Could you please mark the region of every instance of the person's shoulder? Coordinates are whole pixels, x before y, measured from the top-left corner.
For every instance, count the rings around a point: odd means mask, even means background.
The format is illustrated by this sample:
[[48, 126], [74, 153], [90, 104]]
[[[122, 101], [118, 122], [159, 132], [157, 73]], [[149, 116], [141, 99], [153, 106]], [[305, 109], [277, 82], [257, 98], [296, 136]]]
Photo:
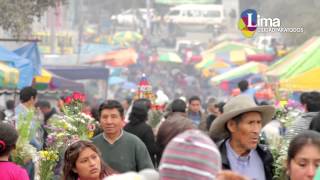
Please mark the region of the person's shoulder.
[[124, 140], [128, 141], [132, 143], [135, 143], [136, 144], [141, 142], [141, 140], [135, 135], [129, 132], [123, 131], [123, 136]]
[[93, 142], [95, 142], [99, 141], [103, 139], [103, 137], [102, 133], [101, 133], [97, 135], [93, 138], [92, 139]]
[[129, 132], [125, 131], [123, 131], [123, 138], [130, 140], [134, 140], [139, 139], [137, 136]]
[[268, 146], [264, 144], [258, 144], [258, 145], [256, 150], [260, 151], [259, 150], [266, 154], [271, 155], [272, 156], [271, 152]]
[[4, 168], [10, 171], [10, 172], [14, 172], [14, 176], [15, 175], [21, 179], [23, 180], [28, 179], [28, 175], [26, 170], [22, 167], [21, 166], [16, 164], [12, 162], [7, 162], [6, 164], [5, 162], [5, 167], [1, 167]]

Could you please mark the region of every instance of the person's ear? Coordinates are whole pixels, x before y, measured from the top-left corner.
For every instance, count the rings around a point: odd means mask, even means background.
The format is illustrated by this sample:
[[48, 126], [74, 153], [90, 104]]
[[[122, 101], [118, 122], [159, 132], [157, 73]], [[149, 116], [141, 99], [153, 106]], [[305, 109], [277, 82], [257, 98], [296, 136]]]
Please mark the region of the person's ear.
[[228, 130], [232, 133], [236, 132], [237, 127], [236, 129], [236, 127], [237, 125], [235, 121], [231, 120], [227, 121], [227, 126]]

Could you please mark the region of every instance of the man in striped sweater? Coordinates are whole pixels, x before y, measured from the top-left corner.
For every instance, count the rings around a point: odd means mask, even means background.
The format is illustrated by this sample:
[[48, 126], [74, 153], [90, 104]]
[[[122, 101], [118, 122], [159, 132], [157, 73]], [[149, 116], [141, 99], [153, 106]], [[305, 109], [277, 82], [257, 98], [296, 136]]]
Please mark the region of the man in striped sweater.
[[316, 116], [320, 110], [320, 93], [318, 92], [310, 92], [305, 95], [305, 98], [300, 98], [302, 101], [301, 102], [304, 107], [306, 112], [301, 114], [301, 116], [296, 119], [288, 130], [286, 136], [287, 139], [291, 140], [293, 137], [302, 132], [309, 129], [312, 119], [312, 118]]

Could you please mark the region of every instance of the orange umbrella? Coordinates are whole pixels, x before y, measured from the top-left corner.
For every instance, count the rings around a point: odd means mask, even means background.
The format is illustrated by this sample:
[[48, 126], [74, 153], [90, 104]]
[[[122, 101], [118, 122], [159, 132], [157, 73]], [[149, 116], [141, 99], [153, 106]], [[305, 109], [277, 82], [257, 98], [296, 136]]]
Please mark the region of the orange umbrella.
[[89, 62], [90, 64], [99, 63], [103, 63], [110, 66], [117, 67], [126, 67], [130, 65], [135, 64], [137, 61], [138, 55], [134, 49], [130, 48], [126, 49], [124, 49], [116, 51], [114, 51], [101, 55], [99, 55], [94, 58]]

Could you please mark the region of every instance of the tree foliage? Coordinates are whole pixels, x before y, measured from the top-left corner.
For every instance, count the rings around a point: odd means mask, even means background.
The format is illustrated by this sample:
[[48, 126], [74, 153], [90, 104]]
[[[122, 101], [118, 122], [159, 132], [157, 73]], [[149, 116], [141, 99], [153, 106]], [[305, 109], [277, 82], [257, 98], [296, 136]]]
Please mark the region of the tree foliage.
[[[4, 30], [8, 32], [13, 36], [18, 37], [23, 35], [30, 31], [33, 21], [40, 18], [46, 10], [50, 7], [54, 7], [59, 0], [0, 0], [0, 9], [1, 7], [0, 16], [0, 27]], [[67, 0], [60, 0], [61, 3], [65, 3]]]

